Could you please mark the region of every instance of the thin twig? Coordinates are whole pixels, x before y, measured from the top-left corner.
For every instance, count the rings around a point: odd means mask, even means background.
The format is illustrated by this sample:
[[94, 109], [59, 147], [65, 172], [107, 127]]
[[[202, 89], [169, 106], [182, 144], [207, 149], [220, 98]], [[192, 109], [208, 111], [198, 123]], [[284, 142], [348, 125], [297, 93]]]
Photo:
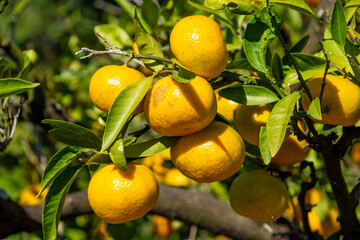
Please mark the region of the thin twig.
[[320, 95], [320, 103], [321, 103], [323, 95], [324, 90], [326, 83], [326, 76], [330, 66], [330, 59], [328, 58], [327, 53], [324, 47], [322, 42], [320, 40], [320, 44], [324, 54], [326, 61], [325, 71], [324, 74], [321, 88]]
[[85, 47], [81, 48], [80, 50], [75, 53], [75, 55], [78, 55], [82, 53], [88, 53], [87, 55], [80, 57], [80, 59], [84, 59], [89, 58], [93, 56], [100, 55], [111, 55], [111, 54], [115, 55], [119, 55], [127, 57], [131, 59], [133, 58], [144, 59], [148, 59], [163, 63], [174, 64], [171, 60], [155, 56], [139, 54], [134, 54], [133, 52], [129, 53], [116, 48], [117, 47], [112, 47], [106, 38], [102, 36], [97, 32], [96, 35], [100, 37], [106, 44], [106, 50], [95, 50]]

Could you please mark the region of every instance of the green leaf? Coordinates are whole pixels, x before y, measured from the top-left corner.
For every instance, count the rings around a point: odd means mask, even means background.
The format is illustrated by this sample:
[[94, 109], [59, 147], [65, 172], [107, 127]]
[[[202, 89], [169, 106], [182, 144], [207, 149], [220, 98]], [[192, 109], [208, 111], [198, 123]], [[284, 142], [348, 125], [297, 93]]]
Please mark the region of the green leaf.
[[118, 139], [117, 141], [112, 144], [109, 150], [109, 156], [111, 160], [120, 170], [125, 171], [127, 170], [126, 164], [126, 160], [125, 156], [124, 151], [123, 139]]
[[338, 67], [344, 69], [344, 70], [353, 74], [353, 72], [349, 62], [347, 58], [344, 54], [344, 50], [337, 43], [334, 39], [332, 35], [331, 31], [329, 27], [328, 26], [325, 30], [323, 42], [324, 48], [326, 50], [328, 57], [332, 63], [333, 63]]
[[290, 50], [291, 53], [300, 52], [302, 51], [307, 44], [310, 38], [310, 37], [311, 36], [307, 35], [305, 36], [296, 43]]
[[246, 70], [255, 71], [255, 69], [254, 69], [246, 58], [242, 58], [229, 62], [226, 68], [227, 69], [242, 69]]
[[144, 0], [142, 5], [141, 6], [142, 14], [147, 23], [152, 27], [155, 27], [158, 21], [159, 16], [160, 8], [158, 1], [152, 0]]
[[360, 7], [360, 0], [350, 0], [350, 2], [349, 0], [345, 6], [345, 8]]
[[103, 164], [112, 163], [111, 159], [110, 158], [108, 153], [106, 152], [99, 152], [94, 155], [88, 160], [86, 164], [89, 165], [94, 164], [99, 165]]
[[264, 73], [267, 71], [266, 56], [267, 47], [276, 36], [273, 33], [270, 29], [265, 23], [261, 22], [253, 22], [249, 23], [245, 31], [243, 43], [244, 50], [246, 55], [249, 62], [253, 67], [259, 71]]
[[296, 62], [297, 64], [298, 69], [301, 71], [305, 71], [312, 68], [317, 68], [320, 66], [321, 66], [325, 67], [326, 63], [326, 60], [322, 58], [317, 57], [309, 54], [297, 53], [291, 53], [291, 54]]
[[[95, 173], [103, 167], [109, 164], [90, 164], [89, 166], [88, 164], [88, 169], [91, 177], [93, 177]], [[110, 163], [111, 161], [109, 157]]]
[[262, 158], [265, 164], [268, 165], [271, 161], [271, 154], [269, 144], [266, 127], [265, 126], [261, 126], [259, 136], [259, 147]]
[[125, 146], [125, 156], [128, 158], [138, 158], [151, 156], [161, 152], [172, 146], [178, 139], [177, 137], [169, 137], [161, 136], [148, 141], [131, 145]]
[[269, 145], [272, 158], [275, 156], [281, 146], [285, 136], [287, 128], [288, 123], [293, 112], [295, 104], [299, 100], [301, 96], [300, 92], [295, 92], [285, 97], [276, 103], [271, 112], [268, 118], [266, 126], [268, 139], [269, 141]]
[[24, 64], [21, 70], [17, 76], [18, 79], [21, 79], [25, 78], [29, 71], [31, 67], [31, 61], [29, 56], [24, 52], [23, 51], [24, 60]]
[[175, 80], [181, 83], [187, 83], [194, 79], [196, 76], [196, 74], [191, 71], [188, 70], [184, 68], [180, 67], [180, 71], [177, 73], [172, 75]]
[[267, 88], [261, 86], [251, 85], [244, 85], [236, 84], [229, 87], [221, 89], [219, 92], [219, 95], [225, 98], [233, 101], [239, 103], [247, 105], [257, 105], [270, 103], [278, 101], [279, 99], [276, 94]]
[[131, 115], [135, 109], [144, 97], [151, 86], [153, 78], [153, 76], [149, 76], [151, 77], [144, 78], [128, 86], [123, 90], [120, 93], [114, 101], [110, 109], [104, 131], [102, 149], [101, 151], [103, 151], [110, 147], [115, 140]]
[[85, 164], [81, 164], [67, 169], [58, 176], [50, 188], [46, 196], [43, 209], [42, 223], [43, 235], [44, 240], [55, 240], [57, 237], [57, 228], [61, 215], [62, 210], [65, 200], [66, 196], [69, 191], [71, 185], [82, 168]]
[[205, 6], [212, 9], [222, 9], [227, 5], [232, 2], [234, 1], [224, 0], [205, 0], [204, 2], [204, 6]]
[[331, 29], [331, 33], [336, 43], [343, 49], [344, 49], [347, 32], [347, 25], [343, 7], [342, 6], [338, 0], [336, 0], [334, 6], [332, 14], [330, 27]]
[[[161, 49], [159, 45], [156, 41], [150, 34], [146, 32], [140, 21], [137, 11], [135, 9], [134, 20], [134, 26], [135, 40], [137, 44], [140, 54], [146, 55], [150, 55], [159, 57], [163, 58], [164, 57]], [[162, 64], [157, 63], [156, 61], [147, 59], [143, 59], [143, 62], [151, 68], [155, 70], [155, 71], [163, 69], [162, 68]]]
[[[307, 4], [302, 0], [271, 0], [268, 2], [285, 6], [300, 12], [313, 18], [317, 20], [318, 20], [316, 16]], [[264, 2], [265, 2], [265, 0], [261, 0]]]
[[[112, 46], [115, 46], [120, 49], [132, 46], [132, 41], [130, 37], [126, 31], [124, 29], [117, 25], [113, 24], [100, 24], [102, 25], [97, 25], [94, 27], [94, 31], [99, 33], [101, 36], [105, 37]], [[99, 41], [107, 48], [107, 44], [99, 37], [98, 36]]]
[[89, 130], [79, 125], [72, 123], [64, 121], [58, 120], [44, 119], [46, 120], [42, 120], [42, 123], [49, 124], [53, 129], [49, 131], [49, 134], [57, 140], [69, 145], [80, 147], [95, 149], [100, 149], [102, 143], [100, 139], [93, 133]]
[[283, 81], [284, 75], [282, 62], [280, 56], [276, 53], [275, 52], [272, 58], [271, 65], [272, 65], [271, 70], [272, 68], [272, 73], [275, 79], [279, 82]]
[[321, 108], [320, 99], [317, 97], [313, 99], [313, 100], [310, 104], [307, 112], [309, 115], [315, 119], [320, 120], [322, 119]]
[[5, 8], [8, 3], [8, 0], [0, 0], [0, 15], [4, 10]]
[[122, 10], [132, 19], [134, 18], [134, 11], [135, 7], [134, 4], [130, 3], [126, 1], [120, 0], [114, 0], [115, 3], [119, 5]]
[[5, 59], [7, 58], [1, 57], [0, 58], [0, 79], [5, 78], [7, 78], [11, 76], [10, 64], [9, 60]]
[[11, 78], [6, 78], [4, 79], [0, 79], [0, 99], [11, 96], [12, 95], [20, 94], [21, 93], [27, 91], [40, 85], [39, 83], [32, 83], [21, 79]]
[[46, 166], [41, 182], [41, 189], [37, 196], [40, 196], [44, 189], [48, 187], [67, 167], [71, 164], [72, 160], [78, 157], [81, 153], [82, 148], [71, 146], [66, 146], [53, 155]]

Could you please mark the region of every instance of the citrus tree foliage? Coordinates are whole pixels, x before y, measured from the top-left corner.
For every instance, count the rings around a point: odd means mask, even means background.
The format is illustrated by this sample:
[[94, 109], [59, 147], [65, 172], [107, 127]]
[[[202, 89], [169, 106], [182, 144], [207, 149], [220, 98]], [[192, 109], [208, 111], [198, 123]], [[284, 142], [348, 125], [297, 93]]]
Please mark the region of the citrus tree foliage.
[[[74, 121], [43, 119], [42, 124], [50, 129], [48, 133], [58, 149], [50, 158], [44, 170], [41, 182], [41, 192], [50, 187], [44, 202], [42, 226], [44, 239], [56, 239], [62, 209], [66, 196], [85, 168], [92, 175], [105, 164], [113, 163], [122, 170], [126, 171], [126, 163], [157, 154], [172, 146], [178, 138], [149, 134], [149, 126], [142, 128], [134, 127], [137, 123], [133, 112], [156, 80], [165, 74], [171, 74], [180, 83], [189, 83], [196, 75], [174, 58], [169, 49], [169, 38], [172, 27], [184, 16], [201, 14], [208, 16], [220, 24], [229, 55], [228, 63], [221, 75], [209, 81], [215, 89], [221, 88], [218, 94], [222, 97], [243, 105], [254, 106], [265, 104], [274, 104], [265, 126], [261, 127], [259, 135], [259, 147], [246, 143], [247, 157], [242, 171], [248, 169], [265, 168], [275, 172], [287, 183], [290, 196], [305, 194], [306, 190], [314, 186], [318, 177], [318, 186], [331, 197], [319, 203], [318, 214], [323, 221], [329, 213], [329, 204], [339, 203], [337, 197], [332, 195], [331, 182], [326, 176], [326, 155], [320, 141], [325, 138], [335, 145], [343, 135], [343, 127], [314, 123], [313, 119], [318, 120], [331, 109], [321, 107], [322, 96], [313, 98], [306, 83], [315, 76], [330, 74], [344, 76], [360, 87], [358, 24], [360, 2], [356, 0], [343, 2], [335, 1], [330, 16], [320, 20], [303, 0], [231, 1], [206, 0], [202, 1], [159, 1], [143, 0], [138, 6], [118, 0], [111, 7], [122, 14], [110, 13], [104, 14], [108, 19], [93, 24], [86, 12], [74, 12], [78, 18], [69, 18], [70, 22], [86, 27], [80, 32], [72, 33], [71, 27], [59, 33], [64, 34], [69, 31], [71, 36], [67, 38], [68, 51], [61, 60], [61, 67], [50, 72], [51, 80], [41, 79], [40, 69], [30, 72], [35, 60], [31, 51], [22, 51], [15, 45], [1, 43], [2, 48], [12, 48], [12, 57], [0, 57], [0, 100], [2, 113], [9, 110], [8, 102], [18, 96], [25, 97], [25, 92], [39, 86], [46, 90], [64, 106], [72, 109], [71, 115]], [[151, 70], [151, 75], [127, 87], [118, 95], [107, 114], [100, 112], [91, 106], [86, 89], [89, 77], [99, 65], [124, 63], [136, 67], [140, 65]], [[271, 164], [271, 160], [282, 146], [285, 136], [290, 132], [297, 135], [300, 140], [306, 139], [314, 150], [307, 158], [309, 164], [303, 163], [283, 169]], [[315, 22], [325, 27], [320, 50], [314, 54], [303, 53], [310, 37], [302, 31], [309, 22]], [[5, 150], [13, 136], [13, 130], [17, 124], [3, 117], [0, 150]], [[212, 187], [216, 196], [226, 200], [228, 181]], [[302, 108], [300, 99], [305, 95], [312, 101], [307, 111]], [[313, 234], [305, 221], [303, 229], [311, 237], [318, 236]], [[19, 3], [11, 9], [19, 14], [24, 11]], [[302, 132], [297, 125], [298, 120], [305, 122], [306, 130]], [[63, 11], [69, 11], [72, 3], [64, 2]], [[342, 173], [354, 177], [350, 168], [345, 168]], [[224, 117], [218, 114], [216, 120], [230, 124]], [[139, 53], [135, 54], [132, 49], [133, 42], [137, 43]], [[342, 228], [347, 222], [343, 215], [340, 221]], [[6, 2], [0, 0], [0, 14]], [[101, 130], [93, 131], [94, 124], [100, 125]], [[104, 12], [111, 8], [104, 8], [94, 13]], [[47, 55], [38, 50], [42, 58]], [[349, 188], [357, 182], [350, 181]], [[5, 36], [0, 35], [1, 40], [7, 40]], [[347, 213], [340, 207], [341, 213]]]

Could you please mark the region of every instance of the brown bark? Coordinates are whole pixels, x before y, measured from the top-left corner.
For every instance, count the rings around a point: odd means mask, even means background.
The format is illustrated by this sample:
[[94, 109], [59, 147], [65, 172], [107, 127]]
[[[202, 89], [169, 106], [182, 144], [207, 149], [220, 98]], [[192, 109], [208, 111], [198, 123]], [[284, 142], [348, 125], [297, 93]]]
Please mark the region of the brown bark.
[[[263, 227], [263, 225], [237, 215], [230, 207], [228, 203], [221, 201], [206, 193], [198, 192], [160, 185], [160, 198], [151, 213], [161, 215], [173, 219], [178, 219], [208, 230], [217, 234], [222, 234], [235, 239], [252, 240], [264, 240], [271, 239], [272, 234]], [[22, 231], [26, 231], [31, 232], [41, 229], [41, 217], [43, 204], [32, 206], [20, 206], [15, 203], [5, 199], [0, 199], [0, 239], [12, 234]], [[91, 213], [92, 211], [89, 204], [86, 191], [81, 191], [67, 195], [62, 214], [62, 219], [72, 218], [79, 215]], [[281, 226], [283, 232], [285, 226]]]

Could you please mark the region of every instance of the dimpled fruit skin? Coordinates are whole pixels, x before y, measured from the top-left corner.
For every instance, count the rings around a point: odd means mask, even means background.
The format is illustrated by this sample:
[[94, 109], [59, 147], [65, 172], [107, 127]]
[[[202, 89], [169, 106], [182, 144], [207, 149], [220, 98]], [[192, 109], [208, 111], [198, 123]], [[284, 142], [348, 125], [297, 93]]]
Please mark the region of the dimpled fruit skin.
[[182, 136], [191, 134], [199, 131], [206, 127], [215, 117], [217, 109], [215, 95], [211, 86], [204, 78], [197, 76], [188, 83], [179, 83], [172, 76], [168, 76], [157, 81], [147, 94], [144, 103], [144, 114], [147, 122], [152, 129], [158, 133], [165, 136]]
[[186, 67], [197, 74], [205, 78], [210, 79], [219, 76], [226, 66], [227, 65], [228, 55], [226, 48], [225, 42], [221, 34], [220, 28], [216, 22], [210, 18], [200, 15], [186, 17], [179, 21], [174, 27], [171, 33], [170, 40], [170, 44], [171, 50], [177, 59], [179, 61]]
[[[124, 65], [123, 66], [113, 65], [107, 65], [97, 70], [92, 77], [90, 82], [89, 89], [89, 93], [91, 100], [95, 106], [103, 111], [108, 112], [111, 106], [115, 99], [122, 90], [129, 85], [145, 77], [142, 73], [134, 69], [128, 67]], [[134, 112], [136, 114], [142, 111], [142, 101]]]
[[[315, 120], [318, 122], [334, 125], [351, 126], [355, 124], [360, 118], [360, 87], [342, 76], [326, 75], [326, 82], [321, 103], [321, 108], [329, 107], [329, 113], [322, 113], [322, 120]], [[323, 80], [323, 76], [312, 78], [307, 84], [313, 98], [320, 96], [321, 86]], [[311, 102], [305, 93], [303, 93], [302, 98], [302, 104], [305, 111], [307, 111]]]
[[236, 123], [237, 129], [241, 136], [248, 142], [253, 145], [258, 146], [259, 144], [259, 135], [261, 126], [265, 126], [273, 106], [272, 104], [267, 104], [265, 105], [255, 105], [257, 106], [240, 105], [236, 114]]
[[159, 195], [159, 188], [158, 183], [152, 171], [144, 165], [129, 163], [127, 165], [127, 171], [122, 171], [112, 164], [105, 166], [95, 173], [90, 182], [88, 188], [88, 197], [90, 205], [97, 216], [106, 222], [114, 224], [121, 223], [140, 218], [150, 211], [154, 207]]
[[310, 147], [308, 147], [304, 148], [307, 143], [306, 140], [298, 141], [297, 137], [294, 135], [287, 135], [284, 140], [284, 141], [276, 155], [272, 158], [271, 162], [279, 166], [288, 166], [303, 161], [310, 151]]
[[244, 143], [240, 135], [228, 125], [220, 122], [213, 122], [203, 130], [194, 134], [182, 137], [171, 147], [171, 159], [177, 169], [189, 178], [198, 182], [212, 182], [224, 180], [237, 172], [241, 167], [244, 161], [245, 155], [245, 148]]
[[267, 222], [271, 222], [281, 217], [288, 205], [289, 196], [285, 184], [275, 177], [271, 176], [261, 169], [244, 172], [238, 176], [233, 182], [229, 190], [229, 196], [230, 204], [234, 211], [243, 216], [256, 221]]

